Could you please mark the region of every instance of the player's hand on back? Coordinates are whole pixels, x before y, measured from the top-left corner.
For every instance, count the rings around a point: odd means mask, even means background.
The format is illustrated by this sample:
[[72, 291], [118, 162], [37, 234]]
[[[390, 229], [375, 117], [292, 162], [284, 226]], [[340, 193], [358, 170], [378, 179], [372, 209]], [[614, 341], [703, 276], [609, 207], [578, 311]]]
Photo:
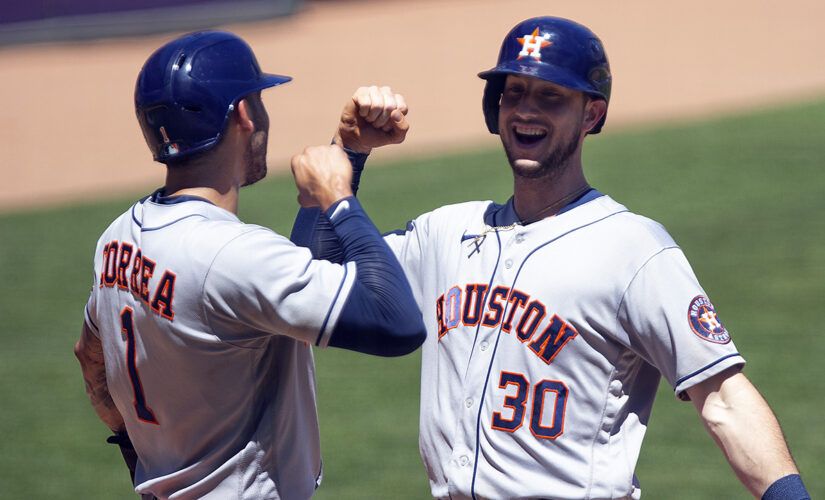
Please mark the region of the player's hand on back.
[[334, 145], [328, 146], [312, 146], [305, 148], [303, 152], [292, 157], [291, 166], [296, 185], [299, 191], [298, 200], [299, 204], [304, 207], [320, 206], [324, 210], [342, 198], [353, 196], [351, 188], [352, 176], [352, 170], [346, 154], [341, 147]]
[[398, 144], [404, 141], [409, 127], [406, 117], [408, 110], [404, 97], [400, 94], [394, 93], [390, 87], [369, 86], [371, 87], [360, 87], [347, 102], [342, 112], [336, 137], [336, 142], [351, 150], [361, 153], [369, 153], [372, 148], [379, 147], [390, 144]]

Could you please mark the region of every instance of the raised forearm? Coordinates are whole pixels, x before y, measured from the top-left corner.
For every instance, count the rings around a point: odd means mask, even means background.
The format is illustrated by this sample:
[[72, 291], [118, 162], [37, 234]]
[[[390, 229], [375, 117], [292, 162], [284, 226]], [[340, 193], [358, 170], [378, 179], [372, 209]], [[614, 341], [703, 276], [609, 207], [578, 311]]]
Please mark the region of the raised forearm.
[[124, 431], [125, 427], [123, 419], [116, 407], [108, 389], [102, 345], [97, 337], [89, 331], [85, 323], [80, 339], [75, 346], [75, 354], [80, 363], [85, 383], [86, 391], [94, 410], [102, 421], [113, 431]]

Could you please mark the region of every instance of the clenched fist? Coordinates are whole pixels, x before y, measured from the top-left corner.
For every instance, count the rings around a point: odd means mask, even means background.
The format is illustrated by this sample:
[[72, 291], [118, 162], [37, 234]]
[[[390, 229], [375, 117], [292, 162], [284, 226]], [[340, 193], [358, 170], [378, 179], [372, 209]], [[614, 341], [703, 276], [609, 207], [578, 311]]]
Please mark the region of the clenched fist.
[[347, 148], [360, 153], [369, 153], [371, 149], [389, 144], [398, 144], [404, 141], [409, 127], [406, 117], [408, 110], [404, 97], [400, 94], [394, 93], [390, 87], [360, 87], [346, 104], [342, 112], [336, 137], [335, 142]]

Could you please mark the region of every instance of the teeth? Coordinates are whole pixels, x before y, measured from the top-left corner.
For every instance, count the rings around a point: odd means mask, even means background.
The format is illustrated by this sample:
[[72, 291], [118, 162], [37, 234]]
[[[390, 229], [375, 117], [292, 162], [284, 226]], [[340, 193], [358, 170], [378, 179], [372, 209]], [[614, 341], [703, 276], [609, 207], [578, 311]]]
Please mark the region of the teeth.
[[545, 131], [539, 128], [527, 127], [514, 127], [515, 132], [521, 135], [532, 136], [541, 136], [545, 135]]

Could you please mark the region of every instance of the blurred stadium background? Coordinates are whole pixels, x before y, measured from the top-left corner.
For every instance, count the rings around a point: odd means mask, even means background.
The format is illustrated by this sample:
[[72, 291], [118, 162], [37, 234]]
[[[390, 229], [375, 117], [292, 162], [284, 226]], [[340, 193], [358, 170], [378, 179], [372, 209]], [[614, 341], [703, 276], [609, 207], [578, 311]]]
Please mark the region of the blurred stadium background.
[[[246, 0], [242, 2], [179, 0], [39, 0], [0, 3], [0, 26], [5, 38], [16, 32], [26, 43], [0, 45], [0, 95], [4, 97], [4, 109], [0, 116], [0, 210], [59, 204], [64, 201], [122, 194], [134, 187], [155, 186], [163, 174], [152, 162], [135, 121], [132, 98], [136, 75], [150, 52], [173, 37], [198, 28], [213, 27], [232, 30], [250, 42], [265, 70], [295, 77], [291, 83], [263, 94], [271, 115], [270, 168], [285, 171], [290, 156], [308, 144], [328, 142], [344, 100], [360, 85], [388, 84], [406, 95], [410, 106], [411, 129], [406, 146], [376, 151], [376, 158], [497, 146], [484, 127], [479, 103], [483, 83], [475, 74], [493, 65], [503, 35], [516, 23], [531, 16], [552, 14], [573, 18], [592, 28], [605, 42], [615, 77], [606, 133], [625, 125], [678, 118], [711, 116], [784, 102], [799, 102], [822, 94], [825, 84], [825, 66], [820, 60], [825, 37], [818, 21], [825, 18], [825, 2], [818, 0], [758, 1], [743, 6], [740, 0], [696, 0], [686, 5], [648, 0], [611, 1], [533, 0], [505, 3], [495, 0]], [[117, 26], [121, 36], [93, 37], [96, 29], [111, 32]], [[252, 13], [251, 20], [240, 23], [239, 16]], [[151, 34], [137, 35], [137, 28], [151, 29]], [[64, 26], [50, 35], [49, 25]], [[46, 40], [61, 33], [64, 41]], [[164, 23], [167, 14], [177, 21]]]
[[288, 15], [294, 12], [301, 0], [108, 0], [32, 0], [25, 2], [6, 2], [2, 8], [0, 23], [0, 44], [18, 44], [40, 42], [57, 42], [134, 35], [184, 30], [193, 30], [233, 22], [239, 22]]

